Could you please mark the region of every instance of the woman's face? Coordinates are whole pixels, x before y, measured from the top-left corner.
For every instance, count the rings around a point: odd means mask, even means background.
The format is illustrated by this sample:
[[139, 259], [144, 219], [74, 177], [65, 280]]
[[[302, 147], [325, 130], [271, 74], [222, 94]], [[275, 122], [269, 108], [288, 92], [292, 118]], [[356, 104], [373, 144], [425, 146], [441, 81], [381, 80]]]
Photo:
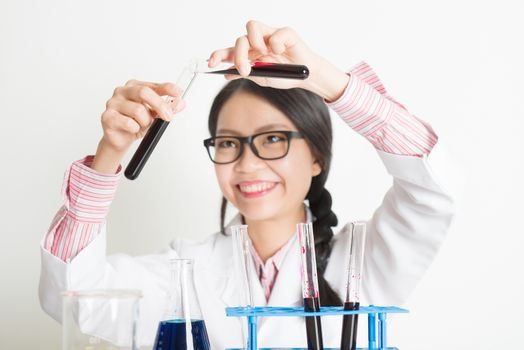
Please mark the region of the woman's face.
[[[314, 158], [305, 140], [300, 138], [293, 138], [290, 142], [289, 152], [284, 158], [273, 160], [264, 160], [257, 157], [248, 145], [244, 145], [244, 151], [241, 157], [233, 163], [227, 164], [216, 164], [215, 169], [219, 185], [223, 194], [229, 202], [233, 204], [247, 220], [257, 221], [264, 220], [273, 220], [290, 215], [297, 215], [302, 209], [302, 204], [309, 189], [312, 178], [321, 172], [321, 168]], [[237, 92], [223, 106], [218, 116], [216, 136], [248, 136], [267, 131], [297, 130], [285, 114], [260, 97], [244, 92]]]

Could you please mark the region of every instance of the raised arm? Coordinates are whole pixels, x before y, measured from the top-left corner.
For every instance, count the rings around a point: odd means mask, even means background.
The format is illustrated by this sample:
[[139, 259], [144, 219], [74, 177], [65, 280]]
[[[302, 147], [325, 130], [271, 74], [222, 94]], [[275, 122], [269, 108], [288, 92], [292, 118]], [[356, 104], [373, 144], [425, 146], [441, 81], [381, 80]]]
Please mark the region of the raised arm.
[[[169, 279], [167, 259], [169, 254], [177, 254], [172, 250], [164, 254], [134, 258], [124, 255], [116, 255], [106, 258], [106, 216], [116, 191], [121, 172], [120, 162], [132, 143], [143, 136], [155, 117], [170, 120], [174, 114], [184, 108], [184, 103], [179, 98], [181, 91], [173, 84], [160, 84], [131, 81], [124, 86], [116, 88], [114, 93], [106, 105], [106, 109], [102, 115], [102, 123], [104, 134], [98, 145], [96, 155], [87, 157], [73, 163], [66, 172], [63, 187], [64, 204], [58, 212], [43, 239], [41, 245], [41, 269], [39, 295], [42, 308], [55, 319], [61, 320], [61, 292], [67, 290], [118, 288], [135, 288], [143, 291], [144, 297], [141, 302], [141, 308], [148, 311], [143, 313], [140, 321], [143, 322], [142, 330], [149, 341], [154, 331], [155, 322], [160, 316], [162, 304], [159, 300], [165, 296], [166, 284]], [[162, 99], [162, 95], [173, 96], [175, 103], [169, 104]]]
[[[432, 152], [439, 151], [437, 145], [437, 136], [430, 126], [413, 115], [402, 105], [390, 97], [377, 76], [367, 63], [361, 62], [349, 71], [350, 80], [342, 96], [329, 105], [349, 126], [373, 144], [393, 181], [392, 186], [386, 194], [382, 203], [368, 222], [368, 228], [363, 276], [363, 302], [367, 304], [403, 304], [435, 257], [447, 231], [454, 213], [454, 206], [452, 198], [438, 180], [449, 174], [437, 173], [432, 169]], [[348, 257], [347, 247], [348, 231], [346, 226], [336, 238], [326, 276], [328, 280], [339, 289], [340, 294], [344, 295], [344, 277], [340, 274]]]

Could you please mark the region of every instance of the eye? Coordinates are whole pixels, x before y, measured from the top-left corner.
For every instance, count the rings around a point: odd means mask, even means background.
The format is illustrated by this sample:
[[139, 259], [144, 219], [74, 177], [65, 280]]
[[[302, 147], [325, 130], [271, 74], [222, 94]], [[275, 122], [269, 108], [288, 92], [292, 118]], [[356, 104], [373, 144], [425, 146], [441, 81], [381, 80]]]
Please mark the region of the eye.
[[222, 140], [217, 139], [216, 143], [218, 148], [223, 149], [227, 149], [236, 148], [237, 146], [237, 142], [234, 142], [237, 140], [227, 139], [220, 139]]
[[267, 134], [265, 138], [265, 144], [271, 144], [285, 141], [285, 136], [281, 134]]

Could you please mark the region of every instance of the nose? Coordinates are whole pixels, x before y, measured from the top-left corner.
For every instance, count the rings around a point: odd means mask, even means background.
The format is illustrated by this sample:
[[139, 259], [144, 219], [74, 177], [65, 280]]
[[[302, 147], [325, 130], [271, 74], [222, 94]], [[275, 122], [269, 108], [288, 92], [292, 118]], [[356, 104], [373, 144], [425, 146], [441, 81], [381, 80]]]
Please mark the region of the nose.
[[240, 157], [235, 163], [235, 170], [241, 172], [252, 172], [260, 169], [265, 166], [265, 161], [256, 156], [250, 146], [246, 144], [244, 148], [243, 152]]

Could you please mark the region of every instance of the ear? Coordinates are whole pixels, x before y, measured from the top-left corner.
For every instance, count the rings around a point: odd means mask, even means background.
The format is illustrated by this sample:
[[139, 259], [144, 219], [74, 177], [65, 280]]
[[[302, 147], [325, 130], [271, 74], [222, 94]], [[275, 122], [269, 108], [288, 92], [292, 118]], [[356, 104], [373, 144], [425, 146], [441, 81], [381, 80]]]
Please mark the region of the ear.
[[319, 163], [316, 159], [312, 165], [312, 173], [313, 177], [318, 175], [322, 172], [322, 168]]

